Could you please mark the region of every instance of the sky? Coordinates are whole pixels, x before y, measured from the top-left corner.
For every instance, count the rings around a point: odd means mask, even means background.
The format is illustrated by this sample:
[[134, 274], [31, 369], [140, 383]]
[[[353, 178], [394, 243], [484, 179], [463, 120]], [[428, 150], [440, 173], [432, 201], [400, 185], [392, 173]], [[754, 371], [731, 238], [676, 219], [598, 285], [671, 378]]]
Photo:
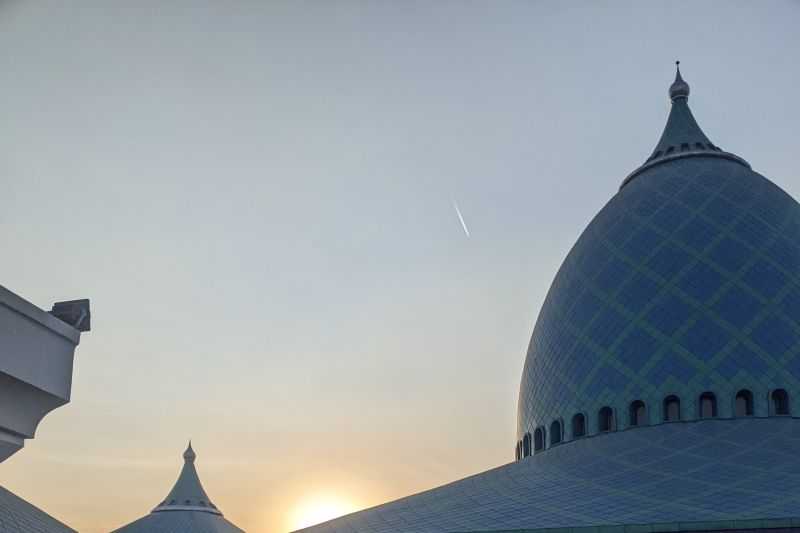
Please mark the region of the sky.
[[24, 449], [0, 465], [0, 483], [83, 533], [107, 532], [146, 514], [169, 492], [182, 464], [181, 454], [191, 438], [205, 489], [228, 519], [251, 533], [280, 533], [321, 517], [381, 503], [510, 462], [514, 454], [517, 392], [528, 340], [549, 284], [577, 236], [630, 172], [648, 157], [659, 138], [669, 107], [667, 92], [677, 58], [692, 89], [689, 105], [712, 142], [743, 157], [795, 197], [800, 197], [797, 161], [800, 2], [450, 2], [209, 2], [201, 1], [73, 2], [0, 0], [0, 284], [48, 310], [54, 301], [88, 297], [92, 303], [92, 328], [76, 351], [71, 403], [49, 414]]

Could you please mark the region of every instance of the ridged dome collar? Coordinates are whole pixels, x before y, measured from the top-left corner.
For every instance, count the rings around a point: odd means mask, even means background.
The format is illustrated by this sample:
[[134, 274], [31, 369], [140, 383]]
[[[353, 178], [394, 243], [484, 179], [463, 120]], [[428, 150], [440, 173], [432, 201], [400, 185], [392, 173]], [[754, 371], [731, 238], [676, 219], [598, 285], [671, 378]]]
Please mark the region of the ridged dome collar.
[[622, 183], [620, 189], [645, 170], [662, 163], [685, 157], [702, 156], [722, 157], [739, 163], [750, 169], [749, 163], [735, 154], [729, 153], [714, 145], [704, 133], [696, 121], [688, 105], [688, 98], [690, 91], [688, 83], [682, 78], [679, 67], [680, 62], [676, 62], [676, 77], [669, 89], [669, 93], [672, 103], [670, 112], [663, 133], [651, 156], [638, 168], [628, 175]]

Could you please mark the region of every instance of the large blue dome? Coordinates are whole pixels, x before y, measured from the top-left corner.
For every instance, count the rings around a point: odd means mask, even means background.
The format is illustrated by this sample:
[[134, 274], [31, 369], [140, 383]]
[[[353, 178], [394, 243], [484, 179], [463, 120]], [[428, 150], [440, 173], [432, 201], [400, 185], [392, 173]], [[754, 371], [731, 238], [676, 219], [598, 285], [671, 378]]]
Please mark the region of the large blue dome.
[[800, 386], [800, 205], [770, 181], [753, 171], [746, 161], [713, 145], [697, 125], [688, 106], [689, 86], [678, 74], [669, 92], [674, 103], [663, 134], [649, 159], [625, 179], [621, 188], [588, 226], [563, 263], [546, 298], [531, 339], [519, 394], [517, 461], [429, 490], [309, 528], [316, 533], [554, 532], [559, 533], [711, 532], [800, 531]]
[[[697, 125], [688, 106], [688, 85], [678, 76], [670, 92], [674, 103], [664, 132], [651, 158], [625, 180], [620, 190], [595, 217], [573, 247], [558, 272], [543, 305], [531, 338], [521, 382], [518, 410], [518, 457], [584, 435], [673, 420], [693, 420], [704, 416], [731, 417], [738, 413], [759, 416], [790, 413], [792, 399], [800, 398], [800, 205], [771, 181], [751, 170], [745, 161], [714, 146]], [[678, 400], [677, 412], [668, 414]], [[737, 406], [737, 393], [744, 403]]]

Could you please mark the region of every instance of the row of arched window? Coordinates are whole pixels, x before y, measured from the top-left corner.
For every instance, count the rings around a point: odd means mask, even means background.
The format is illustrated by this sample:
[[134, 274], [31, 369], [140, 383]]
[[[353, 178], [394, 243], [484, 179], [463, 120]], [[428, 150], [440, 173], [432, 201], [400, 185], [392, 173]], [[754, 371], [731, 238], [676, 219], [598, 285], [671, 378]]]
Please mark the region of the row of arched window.
[[[519, 459], [545, 449], [546, 445], [548, 429], [550, 437], [549, 446], [560, 444], [564, 439], [564, 425], [561, 419], [552, 422], [548, 428], [541, 426], [535, 429], [533, 433], [526, 433], [516, 446], [516, 458]], [[769, 414], [779, 416], [790, 415], [789, 394], [783, 389], [775, 389], [769, 394]], [[754, 415], [753, 393], [749, 390], [743, 389], [736, 393], [734, 400], [734, 417], [745, 417]], [[661, 407], [661, 418], [663, 422], [673, 422], [682, 420], [680, 397], [671, 395], [664, 398]], [[628, 407], [628, 427], [646, 426], [648, 422], [646, 404], [641, 400], [634, 400]], [[698, 399], [698, 414], [701, 419], [718, 417], [716, 394], [712, 392], [703, 392]], [[617, 426], [614, 410], [607, 405], [598, 410], [597, 425], [597, 433], [615, 431]], [[587, 435], [586, 415], [577, 412], [571, 419], [572, 438], [577, 439]]]

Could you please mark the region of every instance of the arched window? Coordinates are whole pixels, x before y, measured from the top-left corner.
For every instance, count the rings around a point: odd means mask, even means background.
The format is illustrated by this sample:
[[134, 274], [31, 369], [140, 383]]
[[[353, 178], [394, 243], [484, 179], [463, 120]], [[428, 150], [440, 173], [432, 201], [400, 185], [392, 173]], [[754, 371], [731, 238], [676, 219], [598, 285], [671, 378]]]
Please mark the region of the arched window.
[[741, 390], [736, 394], [735, 401], [735, 417], [753, 416], [753, 396], [750, 390]]
[[699, 399], [699, 410], [700, 418], [713, 418], [717, 416], [717, 404], [715, 395], [711, 392], [704, 392]]
[[578, 413], [573, 416], [572, 421], [572, 438], [579, 438], [585, 436], [586, 432], [586, 427], [585, 418], [582, 413]]
[[559, 444], [562, 440], [562, 429], [560, 421], [556, 420], [551, 423], [550, 430], [550, 442], [551, 446], [555, 444]]
[[531, 435], [530, 433], [526, 433], [523, 438], [523, 457], [527, 457], [531, 455]]
[[790, 415], [789, 397], [787, 393], [784, 389], [776, 389], [771, 393], [772, 407], [772, 414], [777, 415]]
[[637, 426], [646, 425], [647, 421], [646, 414], [646, 407], [643, 401], [637, 400], [630, 404], [629, 413], [629, 418], [630, 426]]
[[545, 446], [545, 440], [544, 429], [540, 427], [535, 429], [533, 436], [534, 446], [534, 452], [537, 452], [543, 450]]
[[663, 420], [666, 422], [676, 421], [680, 420], [681, 416], [680, 409], [680, 401], [678, 397], [673, 395], [671, 395], [664, 399], [663, 406]]
[[614, 427], [614, 421], [613, 410], [607, 406], [600, 409], [598, 413], [598, 432], [604, 432], [613, 431]]

